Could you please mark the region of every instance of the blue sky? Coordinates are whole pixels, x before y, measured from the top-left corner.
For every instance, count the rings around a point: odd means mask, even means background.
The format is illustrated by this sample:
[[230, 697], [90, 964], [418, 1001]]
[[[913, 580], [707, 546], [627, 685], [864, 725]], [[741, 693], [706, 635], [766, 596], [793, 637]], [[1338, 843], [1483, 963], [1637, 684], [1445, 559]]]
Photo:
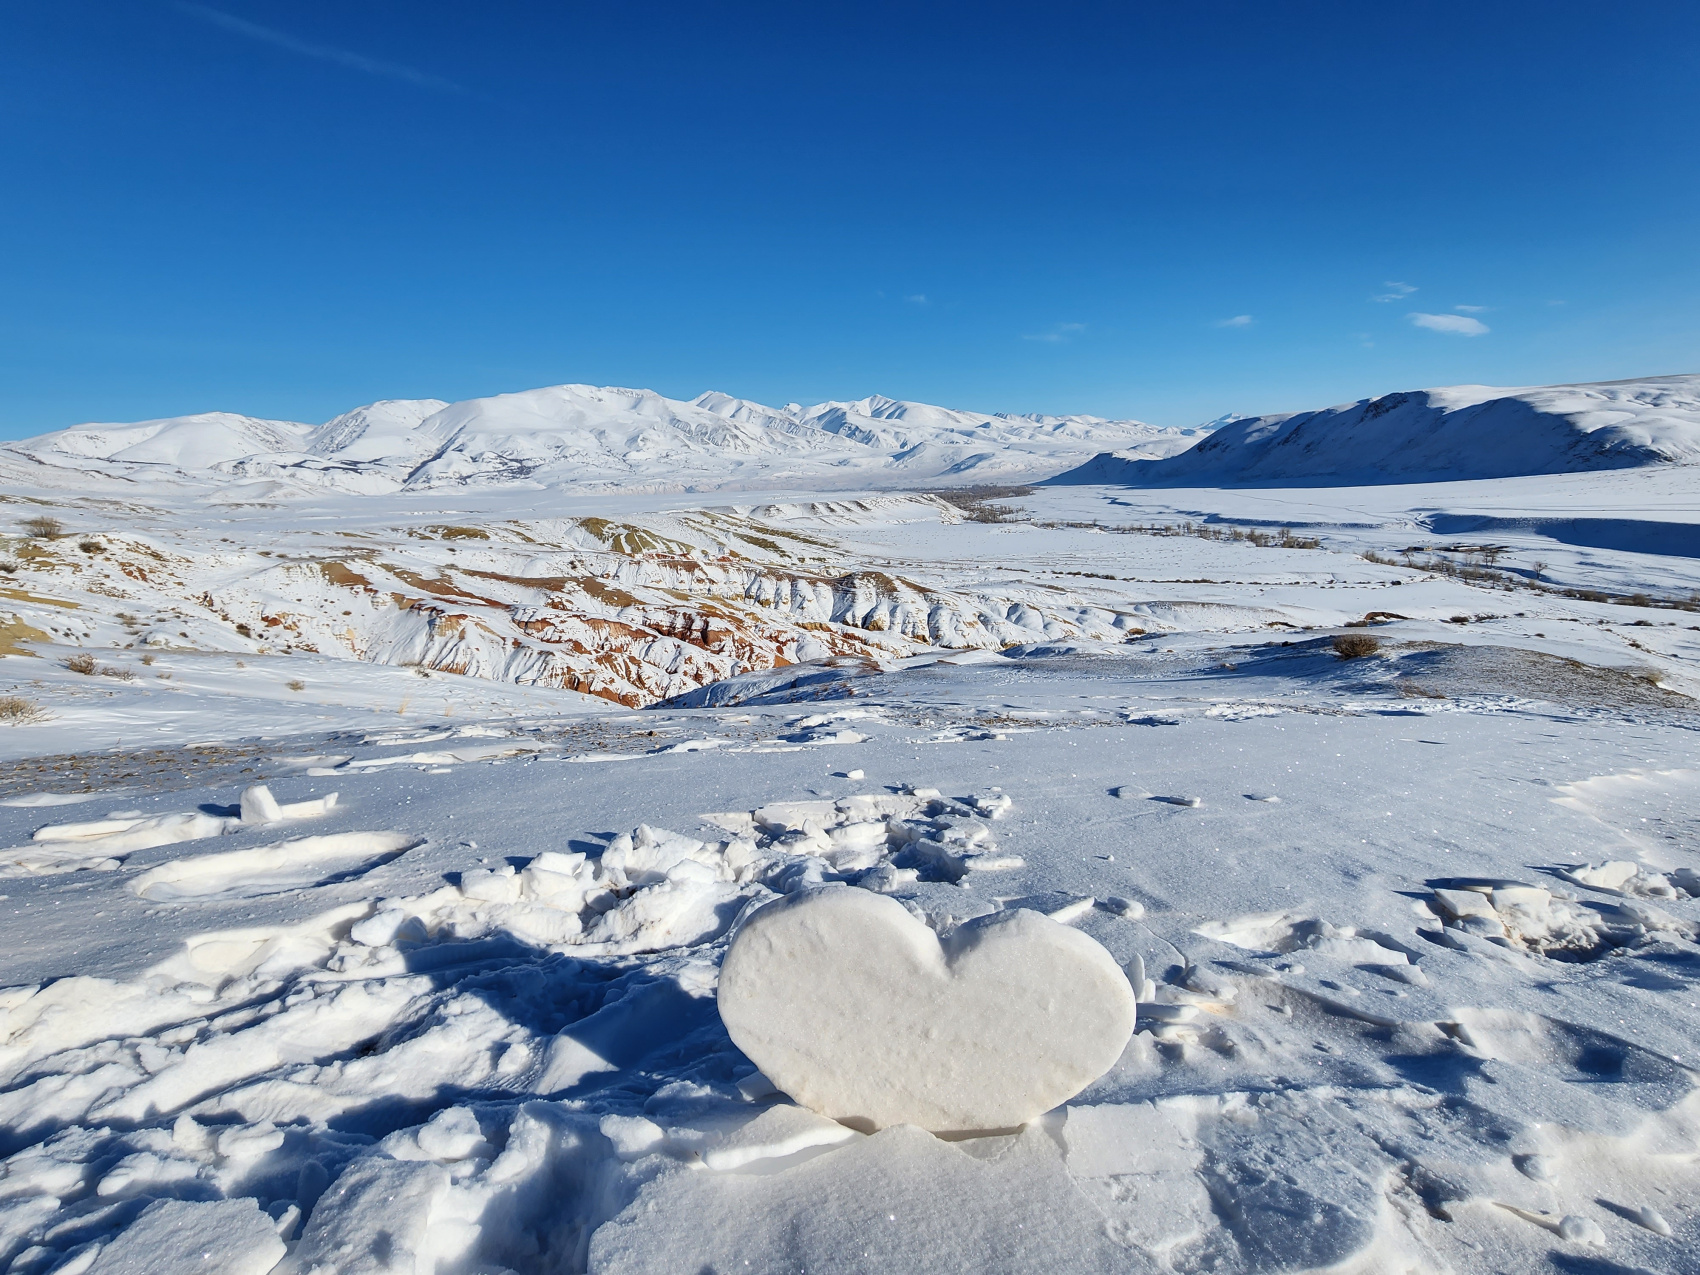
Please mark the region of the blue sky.
[[774, 403], [885, 394], [988, 410], [1082, 411], [1184, 425], [1218, 415], [1315, 407], [1393, 389], [1462, 382], [1526, 384], [1700, 370], [1700, 5], [1685, 3], [1260, 3], [612, 4], [108, 0], [0, 1], [0, 435], [216, 409], [314, 422], [381, 396], [461, 398], [568, 381], [644, 386], [685, 398], [710, 387]]

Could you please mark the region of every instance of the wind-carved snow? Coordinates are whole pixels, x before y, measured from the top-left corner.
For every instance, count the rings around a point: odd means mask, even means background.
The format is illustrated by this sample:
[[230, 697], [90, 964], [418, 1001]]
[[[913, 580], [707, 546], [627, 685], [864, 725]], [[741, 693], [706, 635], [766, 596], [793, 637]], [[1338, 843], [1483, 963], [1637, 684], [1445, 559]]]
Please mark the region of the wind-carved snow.
[[1128, 981], [1106, 949], [1059, 918], [1024, 908], [966, 922], [942, 938], [895, 901], [852, 890], [816, 890], [760, 909], [742, 925], [722, 964], [717, 1007], [732, 1039], [781, 1090], [810, 1109], [866, 1131], [905, 1125], [956, 1133], [1016, 1129], [1070, 1099], [1106, 1072], [1122, 1054], [1135, 1023], [1135, 997]]
[[141, 873], [129, 881], [129, 888], [140, 898], [166, 903], [262, 897], [363, 874], [421, 843], [419, 838], [396, 832], [354, 832], [293, 839], [275, 844], [176, 859]]
[[279, 804], [265, 785], [255, 785], [243, 792], [237, 817], [197, 811], [145, 816], [137, 812], [112, 815], [103, 820], [43, 826], [34, 832], [32, 845], [0, 850], [0, 879], [89, 870], [114, 871], [135, 851], [206, 839], [262, 825], [322, 817], [336, 805], [337, 793], [304, 802]]
[[[82, 1261], [172, 1263], [205, 1250], [231, 1271], [349, 1268], [646, 1271], [749, 1253], [846, 1273], [881, 1254], [897, 1268], [967, 1256], [987, 1269], [1046, 1270], [1066, 1251], [1070, 1270], [1181, 1270], [1203, 1258], [1234, 1271], [1425, 1269], [1447, 1229], [1489, 1239], [1511, 1226], [1597, 1246], [1606, 1234], [1553, 1184], [1604, 1155], [1621, 1159], [1620, 1196], [1647, 1136], [1681, 1139], [1693, 1079], [1680, 1063], [1612, 1035], [1527, 1009], [1464, 1004], [1442, 990], [1465, 962], [1512, 971], [1566, 956], [1533, 943], [1516, 952], [1455, 924], [1475, 911], [1437, 886], [1427, 925], [1460, 943], [1416, 941], [1296, 909], [1197, 922], [1204, 945], [1166, 969], [1136, 909], [964, 893], [1025, 809], [1001, 791], [959, 797], [913, 788], [786, 800], [709, 815], [716, 841], [642, 824], [593, 855], [549, 848], [519, 865], [466, 866], [432, 893], [332, 900], [361, 878], [313, 886], [314, 872], [413, 845], [410, 834], [347, 833], [168, 861], [135, 877], [129, 892], [166, 909], [209, 907], [287, 887], [328, 897], [302, 919], [204, 931], [134, 978], [70, 978], [0, 992], [0, 1128], [6, 1132], [4, 1251], [24, 1273]], [[930, 878], [986, 919], [1067, 913], [1136, 952], [1125, 971], [1139, 996], [1137, 1034], [1097, 1086], [1018, 1133], [951, 1144], [902, 1126], [869, 1136], [791, 1103], [734, 1046], [713, 1006], [728, 928], [828, 883], [913, 916], [947, 939], [988, 923], [918, 906], [911, 887]], [[1531, 886], [1459, 887], [1527, 937]], [[1654, 1241], [1688, 1217], [1664, 1195], [1624, 1211]], [[1693, 941], [1675, 933], [1619, 936], [1645, 958]], [[1601, 1094], [1602, 1058], [1624, 1073]], [[1367, 1004], [1366, 980], [1399, 996]], [[272, 810], [250, 789], [257, 818]]]

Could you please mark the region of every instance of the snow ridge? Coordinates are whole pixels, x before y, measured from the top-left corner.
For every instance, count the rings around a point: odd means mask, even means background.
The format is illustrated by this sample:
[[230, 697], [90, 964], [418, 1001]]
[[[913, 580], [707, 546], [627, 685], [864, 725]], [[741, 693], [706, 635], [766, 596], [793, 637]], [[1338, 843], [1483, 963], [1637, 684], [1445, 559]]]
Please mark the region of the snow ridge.
[[1470, 385], [1396, 393], [1319, 410], [1212, 422], [1219, 427], [1188, 451], [1165, 458], [1136, 457], [1107, 452], [1053, 480], [1059, 484], [1120, 483], [1143, 486], [1251, 484], [1336, 485], [1494, 478], [1670, 464], [1700, 464], [1700, 374], [1634, 380], [1512, 389]]

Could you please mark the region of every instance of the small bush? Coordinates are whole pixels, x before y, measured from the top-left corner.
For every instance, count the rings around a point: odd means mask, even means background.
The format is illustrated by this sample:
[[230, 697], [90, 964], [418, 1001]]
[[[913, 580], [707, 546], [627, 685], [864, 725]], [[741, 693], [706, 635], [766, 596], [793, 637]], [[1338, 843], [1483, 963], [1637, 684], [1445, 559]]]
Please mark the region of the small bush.
[[14, 696], [0, 697], [0, 721], [16, 724], [41, 720], [46, 716], [43, 710], [29, 700]]
[[144, 666], [150, 666], [156, 662], [156, 656], [151, 653], [142, 655], [140, 661]]
[[0, 572], [10, 575], [16, 573], [19, 569], [20, 564], [11, 560], [0, 561]]
[[85, 652], [68, 657], [64, 662], [64, 666], [70, 671], [84, 675], [92, 675], [96, 673], [97, 664], [93, 655]]
[[287, 683], [288, 689], [298, 692], [305, 689], [305, 682], [299, 679], [294, 679]]
[[63, 534], [63, 525], [58, 519], [45, 515], [38, 515], [24, 520], [21, 525], [30, 537], [40, 539], [53, 539]]
[[81, 552], [92, 555], [104, 552], [104, 546], [97, 541], [89, 540], [84, 540], [79, 542], [78, 547]]
[[1338, 635], [1332, 640], [1333, 649], [1341, 659], [1348, 660], [1366, 657], [1378, 653], [1381, 645], [1379, 639], [1366, 634], [1356, 633]]
[[156, 678], [163, 680], [171, 680], [173, 674], [163, 671], [156, 674]]
[[103, 666], [98, 669], [99, 675], [125, 681], [134, 680], [136, 674], [128, 668], [116, 666]]

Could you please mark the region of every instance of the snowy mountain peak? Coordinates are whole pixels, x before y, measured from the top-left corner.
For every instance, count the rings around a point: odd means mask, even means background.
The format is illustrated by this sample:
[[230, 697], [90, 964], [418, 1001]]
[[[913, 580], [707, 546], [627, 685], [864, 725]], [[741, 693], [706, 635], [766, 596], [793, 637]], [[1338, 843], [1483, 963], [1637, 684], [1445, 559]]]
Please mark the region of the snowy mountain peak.
[[449, 403], [434, 399], [384, 400], [354, 409], [317, 427], [214, 412], [127, 425], [80, 426], [0, 448], [0, 471], [8, 452], [31, 462], [31, 481], [50, 480], [52, 470], [132, 481], [145, 473], [189, 482], [267, 481], [269, 498], [326, 486], [359, 493], [490, 483], [593, 489], [673, 489], [908, 486], [929, 478], [969, 478], [995, 482], [1043, 477], [1109, 446], [1159, 457], [1186, 445], [1181, 432], [1095, 417], [1010, 416], [956, 410], [873, 395], [857, 400], [775, 408], [714, 390], [682, 402], [645, 389], [567, 384]]
[[125, 424], [94, 424], [79, 426], [10, 444], [8, 449], [21, 452], [40, 462], [86, 469], [88, 462], [112, 462], [128, 465], [153, 466], [183, 470], [201, 470], [259, 452], [283, 452], [301, 449], [314, 427], [300, 423], [259, 419], [228, 412], [212, 412]]
[[336, 455], [345, 460], [379, 462], [416, 455], [423, 422], [449, 405], [441, 399], [383, 400], [340, 415], [314, 430], [308, 441], [307, 450], [321, 456]]

